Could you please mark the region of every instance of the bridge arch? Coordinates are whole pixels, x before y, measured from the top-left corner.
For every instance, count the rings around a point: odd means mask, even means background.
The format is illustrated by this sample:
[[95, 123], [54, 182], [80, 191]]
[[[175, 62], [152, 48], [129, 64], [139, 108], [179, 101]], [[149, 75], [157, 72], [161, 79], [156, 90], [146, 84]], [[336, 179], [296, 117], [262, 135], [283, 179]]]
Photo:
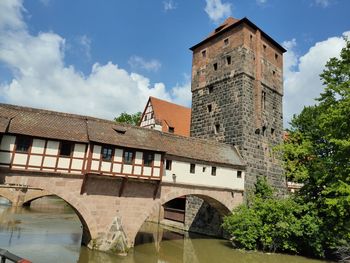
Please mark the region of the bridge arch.
[[161, 186], [160, 195], [160, 199], [156, 202], [154, 204], [151, 209], [149, 209], [147, 213], [144, 213], [143, 217], [139, 218], [133, 223], [138, 226], [132, 230], [128, 235], [133, 246], [137, 234], [140, 230], [144, 222], [153, 214], [159, 214], [161, 210], [163, 205], [172, 200], [182, 196], [194, 196], [198, 197], [202, 199], [216, 210], [217, 210], [221, 217], [229, 214], [235, 206], [239, 205], [243, 201], [243, 196], [242, 191], [236, 191], [219, 189], [215, 190], [203, 187], [203, 188], [196, 187], [183, 185], [165, 184]]

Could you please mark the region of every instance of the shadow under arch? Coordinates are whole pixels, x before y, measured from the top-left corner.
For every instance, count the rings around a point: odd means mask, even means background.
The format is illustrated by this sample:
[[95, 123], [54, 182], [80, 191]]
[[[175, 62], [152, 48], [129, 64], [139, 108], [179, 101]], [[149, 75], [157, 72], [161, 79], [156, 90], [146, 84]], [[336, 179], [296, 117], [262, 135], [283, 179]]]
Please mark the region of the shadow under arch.
[[[34, 201], [44, 197], [55, 196], [55, 195], [48, 193], [43, 195], [42, 195], [30, 198], [31, 199], [26, 200], [23, 202], [23, 206], [30, 206], [30, 204]], [[65, 202], [67, 203], [66, 200]]]
[[0, 198], [2, 198], [8, 201], [9, 205], [12, 205], [13, 201], [12, 199], [11, 201], [11, 198], [3, 194], [0, 194]]
[[[227, 207], [228, 206], [216, 198], [215, 197], [203, 194], [193, 193], [187, 193], [183, 195], [180, 193], [169, 194], [166, 198], [162, 198], [159, 203], [155, 204], [153, 208], [151, 213], [146, 217], [144, 219], [140, 225], [139, 226], [138, 230], [134, 235], [133, 243], [136, 244], [138, 243], [138, 240], [135, 240], [138, 238], [138, 234], [143, 234], [142, 229], [144, 225], [145, 224], [152, 214], [157, 216], [156, 214], [160, 215], [159, 209], [162, 209], [166, 203], [173, 200], [184, 196], [189, 197], [197, 197], [203, 200], [204, 202], [217, 211], [221, 218], [231, 213], [231, 210]], [[155, 235], [147, 234], [146, 232], [146, 237], [143, 239], [147, 239], [149, 240], [143, 240], [144, 243], [146, 241], [146, 243], [151, 242], [152, 237], [154, 241], [161, 239], [160, 240], [163, 238], [159, 237], [155, 238]], [[187, 230], [191, 231], [193, 230], [189, 229]], [[160, 218], [159, 221], [161, 220]]]

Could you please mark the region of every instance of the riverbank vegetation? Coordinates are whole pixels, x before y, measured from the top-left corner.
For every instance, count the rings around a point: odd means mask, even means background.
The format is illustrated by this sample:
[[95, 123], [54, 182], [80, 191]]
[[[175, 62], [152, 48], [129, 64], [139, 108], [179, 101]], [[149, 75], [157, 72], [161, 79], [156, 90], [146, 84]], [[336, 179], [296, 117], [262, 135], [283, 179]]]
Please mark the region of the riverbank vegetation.
[[329, 60], [324, 71], [320, 76], [323, 81], [325, 88], [318, 99], [316, 105], [307, 107], [297, 116], [293, 117], [285, 144], [279, 148], [283, 153], [285, 171], [288, 181], [301, 182], [303, 186], [298, 193], [282, 198], [275, 195], [263, 177], [257, 181], [255, 193], [247, 197], [247, 202], [234, 210], [232, 215], [225, 218], [223, 228], [231, 234], [233, 244], [237, 247], [248, 249], [260, 249], [266, 251], [276, 251], [294, 253], [323, 258], [334, 258], [339, 255], [343, 259], [350, 256], [350, 41], [346, 40], [346, 47], [341, 50], [340, 58], [333, 58]]

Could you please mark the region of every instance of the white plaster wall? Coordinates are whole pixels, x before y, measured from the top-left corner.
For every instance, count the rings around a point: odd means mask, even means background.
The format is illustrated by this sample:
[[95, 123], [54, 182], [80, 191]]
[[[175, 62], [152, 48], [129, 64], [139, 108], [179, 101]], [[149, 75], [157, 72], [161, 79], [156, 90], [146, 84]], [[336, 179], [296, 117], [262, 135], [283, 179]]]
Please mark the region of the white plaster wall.
[[137, 175], [141, 175], [141, 173], [142, 167], [140, 166], [134, 166], [134, 170], [133, 173]]
[[111, 168], [111, 162], [106, 162], [102, 161], [101, 166], [101, 171], [106, 172], [110, 172]]
[[112, 171], [116, 173], [121, 173], [121, 164], [118, 164], [114, 163], [113, 166], [112, 170], [113, 169]]
[[29, 166], [41, 166], [42, 158], [43, 158], [42, 156], [32, 155], [31, 154], [29, 161]]
[[85, 150], [86, 146], [83, 144], [78, 144], [76, 143], [74, 147], [73, 156], [74, 157], [80, 158], [84, 158], [85, 154]]
[[142, 152], [136, 152], [135, 160], [135, 164], [137, 164], [141, 165], [142, 164], [142, 160], [143, 154]]
[[44, 153], [45, 144], [45, 140], [35, 139], [33, 139], [32, 147], [31, 149], [31, 153], [42, 154]]
[[99, 161], [92, 161], [91, 164], [91, 170], [93, 170], [97, 171], [99, 168]]
[[152, 168], [150, 167], [143, 167], [143, 175], [146, 176], [151, 176]]
[[123, 173], [130, 174], [131, 174], [132, 170], [132, 165], [123, 165]]
[[158, 166], [158, 168], [161, 164], [161, 155], [159, 154], [154, 154], [154, 166]]
[[28, 154], [16, 153], [15, 154], [13, 162], [14, 165], [26, 165], [27, 160], [28, 158]]
[[68, 169], [70, 164], [70, 158], [68, 158], [60, 157], [58, 163], [57, 167], [59, 168], [63, 168]]
[[57, 158], [55, 157], [49, 157], [45, 156], [44, 159], [43, 166], [48, 167], [55, 167]]
[[47, 143], [46, 154], [49, 155], [58, 155], [59, 142], [57, 141], [48, 141]]
[[11, 151], [13, 151], [16, 137], [14, 136], [4, 135], [2, 138], [0, 148], [0, 150]]
[[98, 145], [94, 145], [93, 147], [93, 151], [92, 158], [96, 159], [100, 159], [101, 150], [101, 146]]
[[122, 162], [123, 152], [123, 150], [121, 149], [116, 148], [115, 150], [114, 161], [117, 162]]
[[71, 168], [73, 169], [77, 169], [82, 170], [83, 166], [83, 160], [77, 159], [73, 159], [72, 162]]
[[[176, 161], [172, 159], [172, 170], [166, 170], [162, 180], [166, 182], [172, 182], [186, 184], [195, 185], [199, 185], [215, 187], [229, 188], [239, 190], [244, 190], [244, 172], [242, 172], [242, 178], [237, 178], [237, 170], [232, 168], [222, 167], [216, 166], [216, 176], [211, 175], [212, 166], [209, 165], [197, 164], [196, 165], [194, 174], [190, 173], [190, 162]], [[204, 172], [203, 167], [205, 167]]]
[[12, 156], [12, 154], [10, 153], [4, 152], [0, 152], [0, 163], [10, 164]]
[[160, 168], [153, 168], [153, 176], [155, 176], [159, 177], [160, 175]]

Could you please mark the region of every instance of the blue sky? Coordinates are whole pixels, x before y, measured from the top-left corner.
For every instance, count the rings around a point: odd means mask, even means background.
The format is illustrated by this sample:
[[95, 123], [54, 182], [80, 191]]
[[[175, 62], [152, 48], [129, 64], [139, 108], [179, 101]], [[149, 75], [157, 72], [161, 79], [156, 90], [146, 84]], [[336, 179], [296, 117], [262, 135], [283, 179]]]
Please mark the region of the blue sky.
[[177, 0], [131, 0], [125, 1], [69, 0], [0, 0], [0, 102], [16, 104], [96, 116], [111, 119], [122, 111], [133, 112], [142, 110], [147, 99], [151, 95], [189, 106], [191, 101], [190, 86], [191, 64], [192, 55], [188, 48], [200, 41], [228, 16], [238, 18], [247, 17], [268, 34], [288, 49], [284, 57], [285, 65], [284, 69], [285, 99], [284, 103], [285, 125], [289, 121], [292, 115], [299, 112], [304, 105], [310, 105], [322, 90], [318, 75], [329, 58], [338, 55], [344, 44], [343, 35], [350, 35], [350, 21], [348, 15], [350, 8], [350, 0], [296, 0], [292, 1], [268, 0], [199, 0], [195, 1]]

